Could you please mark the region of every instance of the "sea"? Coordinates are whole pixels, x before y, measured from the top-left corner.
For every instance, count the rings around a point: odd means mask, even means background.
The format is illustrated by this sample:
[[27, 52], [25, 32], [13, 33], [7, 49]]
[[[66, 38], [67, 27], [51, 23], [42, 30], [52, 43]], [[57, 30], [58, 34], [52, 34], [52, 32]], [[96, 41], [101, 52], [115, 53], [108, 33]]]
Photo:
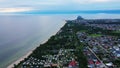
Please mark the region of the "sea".
[[41, 44], [48, 40], [51, 36], [56, 34], [60, 29], [62, 27], [63, 27], [66, 22], [64, 21], [67, 20], [73, 20], [77, 18], [77, 16], [81, 16], [86, 19], [120, 19], [120, 14], [108, 14], [101, 13], [97, 14], [47, 14], [49, 15], [45, 14], [31, 15], [0, 15], [0, 68], [5, 68], [10, 64], [26, 54], [33, 49], [37, 47]]

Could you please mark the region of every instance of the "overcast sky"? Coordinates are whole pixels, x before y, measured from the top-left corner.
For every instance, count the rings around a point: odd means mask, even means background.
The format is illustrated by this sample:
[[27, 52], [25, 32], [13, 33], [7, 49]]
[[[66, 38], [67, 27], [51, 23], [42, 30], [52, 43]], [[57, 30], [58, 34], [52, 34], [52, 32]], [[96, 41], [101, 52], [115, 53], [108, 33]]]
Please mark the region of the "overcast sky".
[[120, 10], [120, 0], [0, 0], [0, 14], [4, 14], [9, 13], [13, 14], [17, 12], [22, 13], [26, 12], [31, 13], [33, 12], [34, 14], [37, 10], [37, 13], [42, 11], [43, 12], [47, 12], [52, 11], [50, 12], [54, 11], [53, 14], [56, 10], [57, 13], [57, 11], [66, 12], [80, 10], [78, 11], [84, 10], [88, 10], [86, 11], [91, 10]]

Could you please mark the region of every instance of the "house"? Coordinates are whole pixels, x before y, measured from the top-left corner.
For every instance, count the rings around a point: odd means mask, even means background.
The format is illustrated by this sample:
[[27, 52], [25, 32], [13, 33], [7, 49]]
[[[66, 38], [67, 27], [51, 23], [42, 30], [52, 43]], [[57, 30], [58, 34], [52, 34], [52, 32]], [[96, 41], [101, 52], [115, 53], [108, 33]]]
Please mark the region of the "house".
[[107, 63], [106, 62], [106, 66], [111, 67], [113, 67], [113, 63], [111, 62]]
[[73, 68], [77, 66], [77, 62], [73, 59], [72, 60], [69, 64], [69, 68]]
[[120, 57], [120, 51], [116, 51], [116, 56], [119, 57]]
[[95, 63], [96, 65], [100, 65], [102, 63], [100, 61], [96, 61]]
[[95, 66], [93, 60], [88, 60], [88, 66], [89, 68], [93, 68]]

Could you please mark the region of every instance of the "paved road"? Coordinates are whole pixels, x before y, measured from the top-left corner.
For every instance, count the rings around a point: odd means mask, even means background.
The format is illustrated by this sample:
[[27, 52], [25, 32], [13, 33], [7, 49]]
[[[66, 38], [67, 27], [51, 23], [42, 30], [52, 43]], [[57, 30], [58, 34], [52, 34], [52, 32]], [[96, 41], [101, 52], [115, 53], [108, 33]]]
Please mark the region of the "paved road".
[[89, 50], [93, 53], [102, 64], [103, 67], [108, 68], [100, 59], [101, 58], [97, 57], [97, 55], [92, 51], [93, 50], [88, 47]]

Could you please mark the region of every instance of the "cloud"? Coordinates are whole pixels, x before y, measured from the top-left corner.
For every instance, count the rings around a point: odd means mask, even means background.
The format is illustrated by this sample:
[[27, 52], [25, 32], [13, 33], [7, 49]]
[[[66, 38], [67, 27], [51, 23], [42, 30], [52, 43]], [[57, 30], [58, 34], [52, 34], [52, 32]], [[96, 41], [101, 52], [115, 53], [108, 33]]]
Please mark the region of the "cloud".
[[120, 0], [45, 0], [43, 1], [38, 1], [37, 4], [42, 5], [70, 5], [74, 4], [72, 5], [77, 4], [89, 4], [98, 3], [96, 4], [106, 3], [119, 2], [120, 2]]
[[5, 0], [0, 0], [0, 1], [4, 1]]
[[92, 0], [90, 1], [97, 2], [108, 2], [112, 0]]
[[73, 0], [73, 2], [80, 3], [80, 4], [84, 4], [97, 3], [103, 3], [116, 2], [120, 2], [120, 1], [116, 0]]
[[13, 14], [17, 12], [23, 12], [21, 13], [28, 12], [34, 12], [32, 11], [36, 12], [35, 11], [37, 12], [38, 10], [41, 11], [49, 12], [49, 10], [60, 11], [64, 11], [79, 10], [98, 10], [96, 9], [100, 10], [99, 9], [103, 10], [110, 9], [119, 9], [119, 6], [120, 0], [17, 0], [19, 1], [15, 0], [0, 0], [0, 14], [5, 14], [9, 13]]
[[31, 8], [0, 8], [0, 13], [8, 13], [21, 12], [30, 11], [34, 9]]
[[39, 5], [58, 5], [58, 3], [56, 2], [39, 2], [35, 4]]

